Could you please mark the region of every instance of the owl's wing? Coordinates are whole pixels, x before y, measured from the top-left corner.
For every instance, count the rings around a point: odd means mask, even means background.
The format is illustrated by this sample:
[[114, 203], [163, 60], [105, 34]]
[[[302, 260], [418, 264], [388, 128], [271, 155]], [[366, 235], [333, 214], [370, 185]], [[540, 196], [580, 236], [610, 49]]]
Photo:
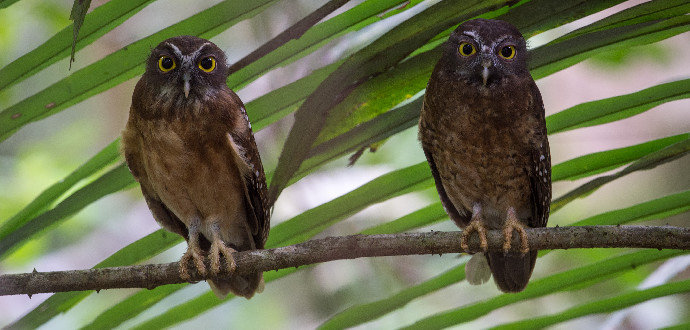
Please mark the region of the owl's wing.
[[268, 206], [268, 198], [265, 174], [258, 150], [244, 105], [237, 95], [231, 91], [231, 96], [241, 115], [234, 116], [237, 123], [234, 129], [229, 130], [228, 134], [231, 138], [236, 148], [236, 152], [242, 162], [239, 166], [245, 167], [239, 170], [242, 174], [245, 185], [246, 202], [248, 203], [247, 208], [250, 212], [250, 224], [257, 248], [263, 248], [268, 236], [270, 225], [270, 209]]
[[[433, 155], [422, 140], [422, 148], [426, 157], [431, 170], [440, 199], [444, 208], [451, 219], [459, 226], [467, 226], [470, 222], [471, 216], [467, 211], [459, 212], [448, 196], [446, 192], [440, 177]], [[423, 107], [427, 106], [426, 102], [424, 102]]]
[[529, 223], [529, 227], [545, 227], [549, 216], [551, 197], [551, 163], [549, 146], [544, 116], [544, 108], [541, 96], [535, 84], [532, 85], [532, 94], [535, 98], [532, 111], [539, 116], [540, 129], [539, 130], [540, 138], [535, 139], [535, 142], [531, 149], [531, 166], [526, 170], [530, 179], [530, 183], [532, 210], [532, 218]]
[[150, 188], [146, 171], [140, 152], [139, 143], [139, 138], [137, 135], [137, 130], [132, 123], [128, 123], [127, 127], [123, 132], [122, 140], [123, 154], [131, 173], [138, 182], [140, 182], [142, 192], [146, 202], [155, 220], [164, 228], [181, 236], [186, 240], [188, 239], [188, 229], [180, 219], [162, 203], [158, 197]]

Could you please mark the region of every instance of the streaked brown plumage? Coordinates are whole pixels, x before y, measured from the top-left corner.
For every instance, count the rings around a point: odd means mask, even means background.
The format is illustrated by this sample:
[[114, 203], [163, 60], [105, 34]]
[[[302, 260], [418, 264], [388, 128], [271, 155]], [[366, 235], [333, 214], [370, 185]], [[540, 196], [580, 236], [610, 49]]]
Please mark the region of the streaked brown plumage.
[[[263, 287], [262, 273], [222, 278], [215, 276], [221, 272], [221, 258], [225, 258], [229, 273], [235, 270], [230, 252], [264, 248], [270, 227], [264, 171], [244, 106], [236, 94], [226, 86], [228, 67], [224, 53], [214, 44], [206, 40], [190, 36], [179, 36], [161, 42], [152, 52], [147, 62], [146, 71], [135, 87], [128, 123], [122, 135], [122, 151], [132, 174], [141, 185], [143, 195], [154, 217], [161, 226], [184, 237], [188, 242], [188, 249], [180, 262], [181, 276], [189, 278], [189, 267], [194, 267], [202, 274], [210, 273], [213, 280], [209, 280], [212, 289], [220, 298], [229, 292], [249, 298]], [[206, 269], [204, 258], [208, 254], [211, 269]]]
[[[434, 69], [428, 84], [420, 119], [419, 136], [433, 175], [442, 202], [451, 219], [464, 230], [461, 243], [466, 248], [466, 238], [474, 232], [478, 233], [482, 242], [482, 249], [486, 249], [485, 229], [503, 229], [505, 238], [504, 252], [486, 252], [486, 257], [495, 281], [503, 292], [517, 292], [523, 290], [528, 282], [535, 264], [537, 251], [529, 249], [523, 227], [545, 227], [548, 219], [551, 191], [549, 144], [547, 139], [543, 104], [540, 93], [527, 68], [527, 52], [524, 39], [516, 28], [508, 23], [496, 20], [475, 19], [462, 24], [451, 34], [444, 53]], [[489, 279], [477, 269], [482, 263], [474, 258], [467, 265], [468, 279], [476, 284]], [[514, 232], [521, 236], [521, 245], [518, 250], [510, 248], [510, 238]]]

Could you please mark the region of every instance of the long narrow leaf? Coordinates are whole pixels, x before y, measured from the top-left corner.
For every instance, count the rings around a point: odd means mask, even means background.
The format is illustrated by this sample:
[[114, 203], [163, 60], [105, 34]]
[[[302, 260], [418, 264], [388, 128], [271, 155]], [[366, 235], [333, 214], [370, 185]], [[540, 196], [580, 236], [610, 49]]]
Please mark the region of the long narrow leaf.
[[681, 250], [666, 250], [662, 251], [650, 250], [645, 250], [615, 257], [536, 280], [532, 281], [528, 287], [522, 292], [509, 294], [503, 294], [493, 298], [467, 306], [439, 313], [423, 319], [405, 329], [440, 329], [474, 320], [495, 310], [510, 304], [551, 294], [565, 290], [571, 287], [589, 282], [596, 279], [607, 277], [614, 274], [630, 270], [655, 261], [662, 260], [686, 253]]
[[636, 92], [624, 95], [580, 104], [549, 116], [547, 123], [547, 130], [549, 134], [553, 134], [583, 127], [598, 125], [630, 117], [648, 110], [661, 104], [672, 101], [682, 99], [690, 98], [690, 79], [685, 79], [655, 86]]
[[26, 223], [31, 219], [52, 206], [54, 202], [75, 185], [84, 179], [91, 176], [110, 165], [114, 164], [119, 158], [119, 140], [117, 140], [107, 146], [97, 154], [66, 177], [45, 190], [30, 203], [16, 214], [6, 221], [3, 221], [0, 227], [0, 240], [1, 240], [15, 230]]
[[574, 180], [602, 173], [622, 166], [638, 159], [641, 157], [657, 151], [678, 142], [685, 140], [690, 139], [690, 134], [681, 134], [659, 139], [627, 147], [592, 153], [566, 161], [552, 167], [552, 181], [570, 180]]
[[616, 296], [576, 306], [559, 313], [506, 324], [491, 329], [527, 329], [544, 328], [577, 318], [594, 314], [607, 313], [615, 311], [658, 298], [680, 293], [690, 292], [690, 280], [687, 280], [678, 282], [665, 284], [642, 290], [629, 292]]
[[290, 221], [275, 226], [275, 233], [270, 236], [267, 244], [273, 246], [280, 246], [300, 242], [330, 226], [337, 221], [375, 203], [416, 190], [433, 186], [433, 182], [428, 174], [429, 169], [425, 162], [391, 172], [383, 175], [340, 197], [299, 214]]
[[560, 42], [550, 44], [536, 49], [532, 52], [531, 61], [532, 65], [538, 67], [530, 72], [536, 80], [578, 63], [599, 53], [653, 43], [686, 32], [690, 29], [690, 18], [686, 14], [675, 17], [657, 22], [653, 21], [627, 26], [618, 27], [606, 30], [593, 32]]
[[0, 9], [5, 8], [18, 1], [19, 0], [0, 0]]
[[[73, 37], [73, 31], [72, 26], [68, 26], [35, 49], [22, 56], [0, 69], [0, 90], [17, 83], [62, 59], [70, 55]], [[117, 26], [150, 4], [154, 0], [112, 0], [96, 8], [87, 16], [74, 45], [76, 50], [81, 49]]]
[[406, 305], [411, 301], [417, 298], [447, 287], [460, 281], [465, 278], [465, 262], [429, 280], [414, 286], [407, 288], [400, 292], [384, 300], [380, 300], [369, 303], [353, 306], [334, 316], [324, 323], [319, 326], [319, 329], [343, 329], [353, 327], [367, 322], [398, 309]]
[[552, 212], [558, 210], [566, 204], [578, 198], [583, 197], [593, 192], [605, 184], [629, 174], [637, 171], [650, 169], [687, 155], [690, 151], [690, 139], [687, 139], [673, 144], [655, 152], [645, 155], [622, 170], [616, 173], [610, 175], [599, 177], [586, 183], [558, 198], [552, 201], [551, 206]]
[[684, 0], [659, 0], [655, 1], [645, 2], [626, 9], [614, 14], [594, 23], [571, 32], [553, 41], [558, 42], [584, 34], [598, 31], [607, 30], [612, 28], [637, 24], [646, 22], [666, 19], [686, 14], [690, 11], [690, 5]]
[[233, 24], [257, 14], [263, 8], [278, 0], [256, 0], [254, 1], [225, 1], [145, 38], [135, 42], [78, 71], [32, 96], [21, 101], [0, 112], [0, 141], [4, 140], [24, 125], [56, 113], [76, 103], [110, 88], [142, 73], [144, 69], [144, 62], [153, 47], [161, 41], [170, 37], [181, 35], [195, 35], [208, 38], [223, 31]]
[[4, 257], [18, 247], [19, 243], [36, 234], [40, 231], [55, 225], [89, 205], [101, 197], [111, 193], [125, 189], [135, 183], [127, 167], [123, 164], [106, 173], [91, 183], [85, 186], [61, 202], [52, 209], [31, 220], [26, 222], [21, 226], [11, 232], [0, 241], [0, 258]]
[[[357, 30], [374, 22], [379, 19], [376, 15], [404, 1], [401, 0], [383, 0], [381, 1], [366, 1], [334, 17], [311, 28], [299, 38], [288, 42], [279, 48], [238, 71], [233, 73], [228, 79], [228, 85], [234, 89], [238, 89], [270, 70], [279, 66], [284, 66], [317, 50], [327, 42], [345, 33]], [[397, 13], [413, 6], [409, 4], [404, 8], [394, 11], [388, 14]]]

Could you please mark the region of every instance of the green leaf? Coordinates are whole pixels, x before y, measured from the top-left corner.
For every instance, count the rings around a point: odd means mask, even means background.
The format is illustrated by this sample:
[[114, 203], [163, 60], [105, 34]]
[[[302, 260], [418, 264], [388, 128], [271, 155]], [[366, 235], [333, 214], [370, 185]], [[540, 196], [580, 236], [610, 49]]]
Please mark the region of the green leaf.
[[25, 223], [5, 236], [0, 242], [0, 259], [15, 250], [19, 244], [41, 231], [56, 225], [102, 197], [108, 194], [122, 190], [135, 184], [135, 182], [126, 166], [121, 164], [103, 175], [91, 183], [85, 186], [74, 193], [58, 204], [52, 209]]
[[73, 27], [67, 27], [33, 50], [11, 62], [0, 70], [0, 90], [4, 89], [25, 79], [66, 57], [71, 53], [73, 59], [75, 50], [79, 50], [113, 29], [150, 4], [154, 0], [111, 0], [96, 8], [91, 12], [79, 31], [79, 36], [73, 44]]
[[690, 18], [686, 14], [676, 17], [656, 22], [648, 22], [627, 26], [623, 26], [601, 31], [597, 31], [540, 47], [531, 52], [532, 76], [536, 79], [544, 77], [580, 62], [602, 52], [611, 51], [657, 42], [690, 30]]
[[392, 296], [385, 299], [363, 304], [353, 306], [337, 314], [319, 326], [319, 329], [343, 329], [353, 327], [367, 322], [403, 307], [416, 298], [444, 288], [463, 280], [465, 277], [465, 263], [463, 262], [438, 276], [417, 285], [407, 288]]
[[0, 0], [0, 9], [5, 8], [18, 1], [19, 0]]
[[690, 139], [690, 134], [681, 134], [677, 135], [650, 141], [632, 146], [593, 153], [578, 157], [553, 166], [552, 171], [552, 181], [571, 180], [575, 180], [605, 172], [627, 164], [653, 152], [655, 152], [675, 143], [685, 140]]
[[184, 284], [177, 284], [160, 286], [150, 290], [141, 290], [129, 297], [118, 303], [96, 317], [93, 321], [81, 329], [100, 329], [113, 328], [128, 320], [133, 318], [152, 306], [164, 298], [179, 290], [187, 285], [185, 282]]
[[91, 3], [91, 0], [74, 0], [73, 6], [69, 17], [73, 22], [73, 33], [71, 53], [70, 60], [70, 70], [71, 68], [71, 63], [74, 62], [74, 56], [76, 48], [76, 43], [78, 39], [79, 32], [84, 22], [84, 20]]
[[30, 203], [7, 221], [3, 221], [0, 227], [0, 241], [12, 232], [29, 221], [40, 213], [50, 208], [56, 200], [63, 196], [67, 191], [80, 182], [119, 160], [119, 140], [116, 140], [107, 146], [97, 154], [63, 179], [55, 183], [45, 190]]
[[405, 232], [413, 229], [422, 227], [448, 219], [448, 216], [440, 202], [437, 202], [409, 214], [398, 219], [372, 227], [362, 231], [361, 234], [372, 235], [376, 234], [397, 233]]
[[690, 280], [686, 280], [673, 283], [669, 283], [642, 290], [629, 292], [612, 297], [579, 305], [568, 309], [562, 312], [544, 316], [537, 317], [522, 321], [510, 323], [492, 328], [493, 329], [528, 329], [543, 328], [571, 320], [577, 318], [594, 314], [608, 313], [632, 306], [640, 303], [649, 301], [657, 298], [690, 291]]
[[[228, 78], [227, 84], [234, 89], [241, 88], [270, 70], [280, 66], [285, 66], [313, 52], [331, 40], [346, 33], [358, 30], [380, 19], [376, 15], [404, 1], [402, 0], [381, 0], [379, 1], [366, 1], [332, 18], [313, 27], [298, 38], [291, 40], [276, 50], [266, 55], [249, 65], [231, 74]], [[388, 14], [401, 12], [413, 6], [408, 4], [405, 8], [395, 10]]]
[[665, 19], [686, 14], [690, 11], [690, 5], [684, 0], [658, 0], [639, 4], [616, 13], [596, 22], [571, 32], [553, 41], [558, 42], [588, 33], [624, 26]]
[[600, 187], [607, 183], [631, 173], [642, 170], [647, 170], [687, 155], [690, 150], [690, 139], [686, 139], [659, 150], [644, 156], [640, 158], [622, 170], [613, 174], [600, 177], [590, 181], [552, 201], [551, 206], [551, 211], [554, 212], [575, 199], [589, 195]]
[[281, 246], [301, 242], [348, 216], [357, 212], [368, 206], [409, 192], [432, 186], [433, 182], [429, 174], [428, 166], [425, 162], [385, 174], [340, 197], [299, 214], [289, 221], [277, 225], [273, 228], [267, 244], [271, 246]]
[[419, 97], [411, 102], [392, 110], [382, 114], [344, 133], [314, 147], [310, 153], [308, 158], [304, 162], [295, 176], [297, 179], [306, 175], [312, 170], [330, 161], [356, 150], [361, 147], [380, 141], [417, 124], [422, 103], [422, 97]]
[[690, 328], [690, 322], [685, 322], [687, 323], [680, 323], [676, 325], [662, 328], [659, 329], [661, 330], [685, 330], [689, 328]]
[[263, 9], [278, 0], [256, 0], [254, 1], [225, 1], [201, 12], [143, 39], [139, 40], [76, 72], [32, 96], [21, 101], [0, 112], [0, 141], [4, 140], [20, 128], [25, 125], [56, 113], [78, 102], [108, 89], [144, 72], [144, 62], [153, 47], [163, 40], [178, 35], [194, 35], [206, 38], [212, 37], [238, 22], [255, 15]]
[[547, 123], [547, 130], [549, 134], [553, 134], [578, 128], [598, 125], [627, 118], [638, 114], [664, 103], [676, 100], [685, 99], [690, 97], [690, 79], [685, 79], [655, 86], [629, 94], [580, 104], [549, 116]]
[[531, 281], [530, 285], [523, 291], [518, 293], [502, 294], [493, 298], [463, 307], [439, 313], [418, 321], [405, 329], [439, 329], [460, 324], [476, 319], [497, 309], [511, 304], [563, 291], [574, 286], [591, 281], [618, 273], [631, 270], [642, 265], [683, 254], [688, 252], [681, 250], [643, 250], [621, 256], [615, 257], [543, 278]]
[[638, 222], [656, 219], [661, 219], [686, 212], [690, 210], [690, 190], [666, 196], [625, 208], [611, 211], [596, 215], [579, 221], [573, 225], [581, 226], [598, 225], [613, 225], [622, 224], [634, 221]]
[[254, 131], [258, 131], [275, 122], [295, 110], [308, 95], [314, 91], [317, 87], [328, 75], [334, 71], [339, 63], [335, 63], [328, 66], [316, 70], [309, 75], [289, 84], [265, 94], [258, 98], [246, 104], [247, 112], [252, 124]]
[[[236, 297], [231, 294], [223, 300], [217, 298], [213, 292], [209, 291], [195, 298], [181, 304], [173, 307], [167, 310], [163, 313], [144, 322], [133, 327], [133, 329], [160, 329], [169, 327], [178, 323], [195, 317], [204, 312], [209, 310]], [[281, 269], [274, 272], [264, 272], [264, 282], [268, 283], [296, 272], [297, 268]]]

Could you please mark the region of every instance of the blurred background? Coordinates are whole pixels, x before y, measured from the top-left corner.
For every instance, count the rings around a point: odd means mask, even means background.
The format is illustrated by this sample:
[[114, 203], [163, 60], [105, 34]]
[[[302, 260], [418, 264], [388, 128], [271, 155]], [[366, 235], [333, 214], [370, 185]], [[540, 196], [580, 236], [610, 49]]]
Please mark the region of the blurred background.
[[[274, 329], [313, 328], [349, 306], [379, 299], [431, 278], [457, 265], [465, 256], [447, 255], [374, 258], [331, 262], [307, 268], [267, 285], [265, 291], [250, 300], [233, 299], [175, 328], [231, 326], [240, 329]], [[0, 144], [0, 223], [16, 213], [54, 182], [59, 181], [119, 136], [127, 120], [132, 93], [137, 77], [81, 102], [57, 114], [23, 128]], [[88, 268], [129, 244], [159, 229], [143, 200], [138, 186], [104, 197], [50, 231], [40, 235], [0, 261], [0, 273], [66, 270]], [[690, 78], [690, 33], [686, 32], [658, 43], [602, 54], [537, 81], [548, 115], [584, 102], [635, 92], [661, 83]], [[416, 126], [390, 137], [375, 153], [366, 152], [354, 166], [347, 167], [347, 156], [328, 164], [285, 190], [274, 207], [273, 226], [309, 209], [336, 198], [385, 173], [424, 161]], [[26, 80], [0, 92], [0, 110], [39, 91], [78, 70], [131, 43], [220, 2], [207, 0], [158, 0], [77, 53], [70, 73], [68, 59], [62, 60]], [[623, 147], [690, 131], [690, 100], [684, 99], [664, 104], [627, 119], [550, 136], [553, 165], [594, 152]], [[611, 210], [616, 210], [690, 188], [690, 164], [688, 156], [649, 171], [637, 172], [607, 184], [589, 196], [571, 203], [550, 218], [549, 226], [563, 225]], [[43, 43], [58, 31], [70, 25], [71, 0], [22, 0], [0, 11], [0, 68]], [[334, 40], [315, 53], [268, 73], [237, 92], [245, 103], [355, 51], [393, 25], [438, 1], [424, 1], [416, 7]], [[253, 18], [241, 22], [210, 40], [226, 51], [230, 62], [236, 61], [322, 5], [325, 1], [281, 1]], [[482, 328], [534, 315], [557, 312], [585, 302], [594, 293], [604, 295], [637, 285], [661, 265], [656, 263], [579, 290], [559, 293], [513, 305], [466, 324], [465, 328]], [[561, 324], [556, 328], [656, 328], [689, 321], [688, 294], [660, 298], [638, 306], [629, 314], [590, 316]], [[393, 328], [413, 323], [423, 317], [500, 294], [493, 283], [472, 287], [463, 281], [420, 298], [362, 328]], [[391, 221], [439, 200], [434, 187], [419, 192], [406, 194], [369, 207], [321, 233], [318, 237], [352, 234], [379, 223]], [[44, 327], [54, 329], [80, 327], [92, 321], [99, 313], [138, 290], [107, 290], [89, 296], [72, 310], [51, 320]], [[533, 280], [610, 255], [600, 250], [569, 250], [552, 252], [537, 262]], [[293, 119], [289, 116], [255, 134], [266, 170], [274, 168]], [[34, 308], [51, 295], [39, 294], [32, 296], [0, 296], [0, 326], [7, 325]], [[185, 287], [121, 326], [127, 329], [209, 289], [205, 282]], [[643, 1], [630, 1], [531, 38], [529, 47], [536, 47], [587, 24]], [[183, 243], [149, 261], [170, 262], [178, 260], [187, 246]], [[647, 224], [688, 226], [687, 212]], [[554, 183], [555, 198], [591, 179]], [[445, 221], [419, 230], [457, 231], [452, 222]], [[362, 1], [351, 1], [329, 17], [353, 7]], [[108, 1], [93, 0], [91, 10]], [[690, 277], [687, 265], [680, 278]]]

